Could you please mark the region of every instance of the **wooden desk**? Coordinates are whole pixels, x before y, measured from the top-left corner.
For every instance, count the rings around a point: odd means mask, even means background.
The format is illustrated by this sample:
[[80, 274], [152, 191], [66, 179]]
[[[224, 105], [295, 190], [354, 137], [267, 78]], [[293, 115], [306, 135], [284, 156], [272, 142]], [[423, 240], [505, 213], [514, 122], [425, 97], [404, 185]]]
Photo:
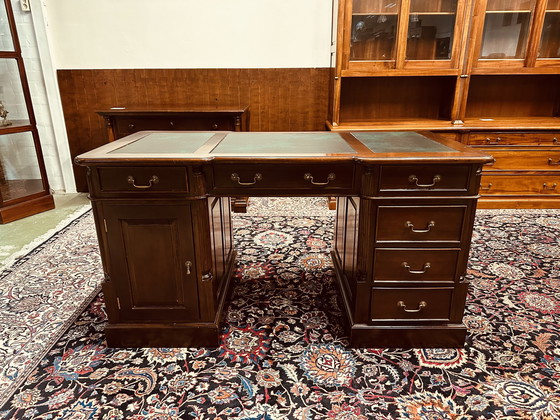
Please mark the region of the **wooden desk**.
[[235, 259], [232, 237], [229, 196], [338, 196], [336, 233], [332, 254], [352, 347], [462, 347], [467, 328], [461, 323], [467, 291], [465, 275], [482, 166], [493, 158], [452, 141], [433, 140], [416, 133], [282, 133], [142, 132], [123, 138], [75, 158], [78, 164], [88, 166], [88, 180], [105, 272], [104, 293], [109, 320], [106, 333], [109, 346], [142, 347], [216, 346]]

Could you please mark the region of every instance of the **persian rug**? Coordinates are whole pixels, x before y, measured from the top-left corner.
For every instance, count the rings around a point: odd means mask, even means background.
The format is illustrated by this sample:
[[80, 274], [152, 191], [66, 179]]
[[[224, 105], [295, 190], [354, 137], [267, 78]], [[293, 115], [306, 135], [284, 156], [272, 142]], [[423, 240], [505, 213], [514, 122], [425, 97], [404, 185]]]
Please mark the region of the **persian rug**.
[[470, 284], [465, 320], [469, 330], [465, 349], [348, 349], [341, 323], [342, 314], [334, 282], [334, 275], [328, 252], [332, 239], [333, 216], [244, 215], [234, 217], [236, 246], [239, 251], [233, 292], [219, 348], [180, 348], [110, 349], [105, 346], [103, 331], [106, 320], [102, 294], [98, 294], [58, 340], [0, 410], [0, 419], [345, 419], [560, 419], [560, 211], [483, 210], [478, 212], [468, 272]]
[[28, 253], [7, 261], [0, 272], [0, 404], [4, 402], [37, 364], [99, 291], [102, 278], [102, 270], [91, 212], [84, 208], [60, 224], [55, 231], [49, 232], [24, 249]]

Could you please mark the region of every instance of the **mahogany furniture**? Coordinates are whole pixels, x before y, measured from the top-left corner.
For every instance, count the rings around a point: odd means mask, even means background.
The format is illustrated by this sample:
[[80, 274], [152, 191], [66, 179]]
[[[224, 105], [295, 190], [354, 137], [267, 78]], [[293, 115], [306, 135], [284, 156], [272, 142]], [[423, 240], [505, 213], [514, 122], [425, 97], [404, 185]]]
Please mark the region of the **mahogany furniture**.
[[[552, 186], [560, 184], [556, 144], [550, 142], [560, 134], [560, 0], [340, 0], [337, 18], [336, 50], [331, 79], [331, 100], [327, 124], [331, 130], [420, 130], [445, 131], [449, 137], [479, 147], [495, 146], [496, 163], [486, 168], [479, 207], [560, 207], [560, 189]], [[509, 139], [507, 144], [494, 144], [498, 138]]]
[[405, 132], [353, 133], [308, 132], [304, 133], [255, 132], [139, 132], [76, 157], [76, 162], [87, 167], [89, 186], [105, 273], [104, 292], [109, 322], [106, 331], [108, 345], [116, 347], [218, 346], [220, 323], [226, 304], [235, 257], [228, 196], [339, 196], [332, 256], [340, 288], [341, 303], [346, 315], [351, 346], [384, 347], [463, 347], [466, 331], [462, 318], [467, 290], [465, 274], [482, 168], [492, 157], [454, 141], [431, 139], [419, 133]]
[[[238, 109], [232, 109], [214, 106], [199, 106], [187, 108], [160, 109], [135, 107], [134, 108], [116, 107], [96, 112], [103, 117], [107, 128], [107, 137], [110, 142], [139, 131], [152, 130], [185, 130], [208, 131], [250, 131], [250, 123], [248, 106], [243, 106]], [[234, 212], [243, 213], [247, 211], [248, 197], [231, 197], [231, 205]]]
[[2, 32], [0, 39], [0, 115], [0, 223], [6, 223], [54, 208], [54, 202], [47, 179], [35, 117], [20, 44], [18, 39], [14, 17], [10, 0], [0, 0], [0, 25]]
[[180, 130], [215, 131], [249, 131], [248, 107], [244, 106], [234, 109], [212, 106], [199, 106], [186, 108], [168, 108], [164, 109], [132, 107], [116, 107], [96, 112], [103, 117], [105, 121], [109, 142], [121, 138], [139, 131], [152, 130]]

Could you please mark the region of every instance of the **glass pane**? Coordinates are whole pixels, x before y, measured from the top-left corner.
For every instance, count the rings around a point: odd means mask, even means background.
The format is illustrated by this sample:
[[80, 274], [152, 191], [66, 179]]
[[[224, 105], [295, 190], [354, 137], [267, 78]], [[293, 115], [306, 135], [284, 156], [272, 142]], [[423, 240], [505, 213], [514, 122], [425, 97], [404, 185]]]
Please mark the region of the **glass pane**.
[[10, 30], [9, 23], [7, 16], [7, 13], [5, 5], [4, 0], [0, 0], [0, 51], [14, 51], [14, 47]]
[[538, 58], [560, 58], [560, 0], [549, 0], [545, 16]]
[[31, 132], [0, 135], [0, 193], [3, 202], [30, 195], [44, 190], [33, 137]]
[[17, 63], [15, 59], [4, 58], [0, 60], [0, 104], [0, 125], [6, 125], [11, 123], [18, 124], [28, 123], [28, 113], [22, 87]]
[[444, 0], [440, 1], [428, 0], [411, 0], [411, 12], [409, 20], [407, 47], [406, 58], [410, 60], [443, 60], [450, 59], [453, 40], [457, 2], [456, 0]]
[[534, 0], [488, 0], [484, 29], [482, 48], [480, 58], [487, 59], [521, 59], [525, 58], [531, 15], [534, 5]]
[[354, 0], [353, 5], [352, 27], [350, 51], [350, 60], [393, 60], [394, 58], [399, 6], [396, 1], [380, 0]]

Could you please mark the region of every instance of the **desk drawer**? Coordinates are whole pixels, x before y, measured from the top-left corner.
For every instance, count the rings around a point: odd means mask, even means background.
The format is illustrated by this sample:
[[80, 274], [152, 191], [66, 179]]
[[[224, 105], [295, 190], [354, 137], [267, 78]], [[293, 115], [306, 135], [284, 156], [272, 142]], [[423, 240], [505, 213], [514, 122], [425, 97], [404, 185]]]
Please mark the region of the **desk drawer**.
[[480, 193], [483, 195], [560, 195], [560, 173], [554, 174], [547, 174], [543, 175], [522, 173], [508, 174], [502, 174], [489, 172], [482, 175]]
[[405, 282], [409, 283], [420, 282], [431, 282], [454, 283], [456, 275], [457, 266], [461, 250], [459, 249], [425, 249], [417, 248], [401, 249], [379, 248], [375, 250], [374, 271], [373, 277], [375, 282]]
[[424, 242], [437, 241], [459, 243], [461, 239], [467, 206], [462, 205], [454, 206], [379, 206], [375, 239], [379, 242]]
[[371, 299], [371, 321], [419, 320], [449, 321], [451, 314], [451, 306], [454, 288], [372, 288]]
[[438, 192], [452, 192], [458, 194], [465, 194], [469, 191], [470, 171], [471, 167], [467, 165], [431, 165], [382, 166], [380, 170], [379, 190], [382, 195], [433, 195]]
[[468, 142], [469, 145], [490, 146], [504, 145], [539, 146], [560, 146], [560, 132], [519, 132], [513, 133], [487, 132], [469, 133]]
[[483, 149], [494, 157], [495, 162], [485, 166], [484, 169], [489, 171], [494, 170], [544, 170], [548, 171], [555, 170], [560, 170], [560, 148], [554, 149], [529, 149], [496, 148], [492, 149]]
[[214, 169], [214, 184], [216, 189], [225, 191], [234, 190], [239, 192], [265, 189], [269, 191], [280, 190], [294, 190], [315, 191], [322, 193], [352, 190], [353, 183], [353, 164], [342, 164], [300, 165], [296, 164], [272, 165], [263, 165], [231, 164], [215, 164]]
[[98, 169], [99, 179], [99, 185], [102, 192], [130, 192], [163, 193], [188, 192], [188, 188], [187, 169], [183, 167], [104, 167]]

